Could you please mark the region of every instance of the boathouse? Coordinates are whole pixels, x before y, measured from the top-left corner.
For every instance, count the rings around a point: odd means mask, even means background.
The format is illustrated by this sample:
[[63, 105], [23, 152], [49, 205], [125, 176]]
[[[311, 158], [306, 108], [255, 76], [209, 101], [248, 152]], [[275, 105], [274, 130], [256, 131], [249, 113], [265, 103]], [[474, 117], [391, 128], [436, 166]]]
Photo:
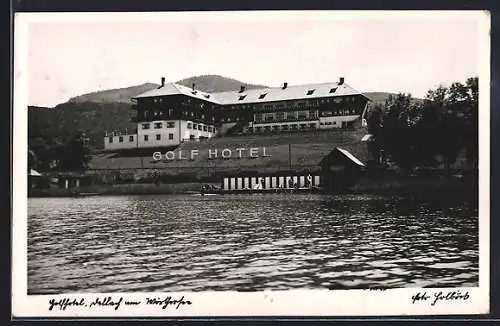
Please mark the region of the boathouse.
[[354, 154], [347, 150], [336, 146], [330, 153], [323, 158], [319, 164], [321, 168], [321, 177], [323, 181], [323, 188], [327, 191], [338, 191], [342, 189], [345, 189], [354, 184], [359, 178], [366, 167], [366, 163], [362, 162], [360, 158], [356, 157]]

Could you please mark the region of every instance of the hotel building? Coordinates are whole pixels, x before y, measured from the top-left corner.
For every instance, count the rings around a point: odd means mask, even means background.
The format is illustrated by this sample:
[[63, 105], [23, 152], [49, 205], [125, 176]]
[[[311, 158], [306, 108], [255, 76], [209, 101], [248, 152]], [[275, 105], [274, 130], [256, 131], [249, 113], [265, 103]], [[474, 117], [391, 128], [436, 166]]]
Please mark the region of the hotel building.
[[369, 99], [345, 83], [344, 78], [340, 78], [339, 82], [290, 86], [285, 82], [282, 87], [251, 89], [247, 89], [243, 85], [236, 91], [208, 93], [197, 90], [194, 83], [191, 88], [174, 83], [166, 83], [163, 77], [159, 88], [148, 91], [133, 98], [133, 108], [137, 113], [133, 121], [137, 123], [137, 133], [115, 132], [105, 135], [104, 148], [111, 151], [116, 150], [140, 148], [173, 147], [187, 141], [196, 141], [213, 137], [239, 133], [248, 134], [274, 133], [320, 129], [348, 128], [358, 119], [364, 115]]

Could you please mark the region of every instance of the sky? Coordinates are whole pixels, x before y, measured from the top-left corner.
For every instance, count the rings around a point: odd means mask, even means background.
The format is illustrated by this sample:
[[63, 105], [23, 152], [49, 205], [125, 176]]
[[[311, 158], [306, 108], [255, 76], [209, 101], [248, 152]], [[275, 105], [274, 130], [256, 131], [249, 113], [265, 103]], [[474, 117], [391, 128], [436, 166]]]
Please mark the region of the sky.
[[336, 81], [343, 76], [346, 83], [360, 91], [407, 92], [422, 98], [429, 89], [478, 75], [480, 55], [479, 21], [485, 16], [477, 13], [451, 13], [437, 12], [432, 14], [406, 15], [399, 13], [385, 13], [349, 14], [337, 12], [305, 13], [227, 13], [175, 13], [144, 16], [140, 14], [111, 15], [101, 14], [54, 14], [27, 22], [27, 43], [28, 101], [30, 105], [47, 106], [51, 107], [66, 101], [71, 97], [90, 92], [136, 85], [148, 82], [159, 83], [163, 75], [170, 82], [197, 75], [214, 74], [237, 79], [243, 82], [275, 86], [287, 81], [290, 85]]

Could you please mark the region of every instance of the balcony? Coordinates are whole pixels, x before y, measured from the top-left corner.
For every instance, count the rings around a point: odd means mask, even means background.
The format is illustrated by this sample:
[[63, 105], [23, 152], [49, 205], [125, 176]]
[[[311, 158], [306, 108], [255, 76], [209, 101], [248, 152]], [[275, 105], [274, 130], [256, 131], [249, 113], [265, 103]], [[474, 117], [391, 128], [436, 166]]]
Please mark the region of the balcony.
[[307, 117], [301, 116], [302, 117], [293, 118], [275, 119], [256, 121], [254, 121], [253, 124], [262, 124], [277, 123], [294, 122], [298, 122], [305, 121], [303, 122], [312, 121], [317, 121], [319, 117], [315, 116], [311, 116]]

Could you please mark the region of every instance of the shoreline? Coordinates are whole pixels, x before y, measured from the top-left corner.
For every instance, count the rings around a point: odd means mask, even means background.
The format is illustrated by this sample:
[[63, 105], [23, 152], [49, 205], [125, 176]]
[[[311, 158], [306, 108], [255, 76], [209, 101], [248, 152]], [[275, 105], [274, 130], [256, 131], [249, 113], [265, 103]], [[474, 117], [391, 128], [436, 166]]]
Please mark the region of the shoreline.
[[[383, 176], [374, 177], [364, 176], [357, 181], [353, 186], [333, 193], [319, 192], [323, 194], [344, 194], [400, 196], [409, 197], [451, 198], [473, 199], [478, 200], [478, 186], [477, 177], [455, 178], [450, 176], [437, 178], [430, 178], [410, 176], [393, 176], [388, 178]], [[158, 185], [150, 183], [118, 184], [111, 185], [107, 184], [82, 187], [77, 190], [56, 188], [44, 189], [31, 189], [28, 197], [33, 198], [68, 197], [101, 196], [132, 195], [184, 194], [199, 194], [202, 185], [209, 184], [220, 186], [220, 183], [200, 182], [185, 182], [181, 183], [162, 183]]]

